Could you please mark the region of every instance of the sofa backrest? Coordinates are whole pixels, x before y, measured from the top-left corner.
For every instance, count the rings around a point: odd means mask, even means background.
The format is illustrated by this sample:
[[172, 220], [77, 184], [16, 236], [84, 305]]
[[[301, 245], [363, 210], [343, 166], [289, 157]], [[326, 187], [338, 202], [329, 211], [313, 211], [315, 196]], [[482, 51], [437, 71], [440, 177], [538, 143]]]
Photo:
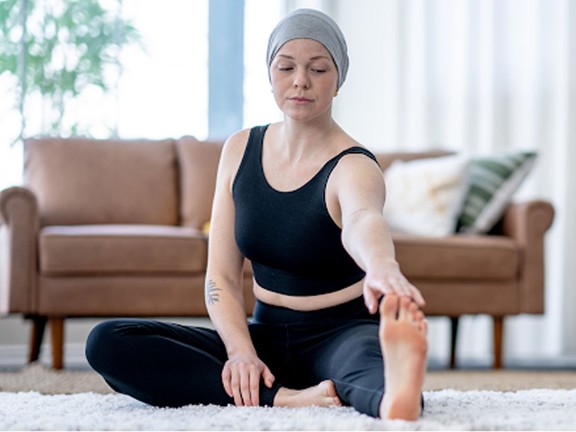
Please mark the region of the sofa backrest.
[[406, 152], [384, 152], [374, 153], [383, 171], [385, 171], [394, 161], [398, 160], [406, 162], [413, 160], [429, 158], [446, 156], [454, 154], [454, 152], [446, 150], [439, 149], [437, 150], [422, 151]]
[[176, 154], [174, 140], [99, 140], [84, 138], [36, 138], [25, 140], [25, 158], [24, 183], [37, 195], [41, 225], [107, 224], [122, 223], [177, 225], [179, 218]]
[[201, 229], [210, 218], [219, 160], [223, 145], [222, 141], [199, 141], [193, 137], [187, 136], [176, 141], [176, 149], [178, 157], [180, 186], [180, 225]]
[[[31, 138], [25, 140], [25, 184], [34, 192], [38, 199], [41, 225], [110, 224], [134, 223], [141, 224], [180, 225], [201, 229], [210, 219], [218, 165], [223, 145], [223, 141], [200, 141], [191, 136], [186, 136], [176, 140], [99, 140], [88, 138]], [[383, 170], [387, 169], [394, 160], [410, 160], [448, 155], [452, 152], [441, 150], [433, 150], [424, 152], [397, 152], [375, 153]]]

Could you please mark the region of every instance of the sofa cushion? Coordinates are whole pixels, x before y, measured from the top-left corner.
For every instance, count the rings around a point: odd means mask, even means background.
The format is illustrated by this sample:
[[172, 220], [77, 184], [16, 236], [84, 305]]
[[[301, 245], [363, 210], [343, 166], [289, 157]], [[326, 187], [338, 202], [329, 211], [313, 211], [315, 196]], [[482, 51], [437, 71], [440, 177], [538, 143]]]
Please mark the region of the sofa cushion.
[[40, 231], [39, 244], [40, 274], [52, 276], [73, 275], [150, 274], [193, 273], [205, 271], [207, 259], [207, 238], [200, 232], [191, 228], [149, 225], [80, 225], [78, 226], [53, 226], [45, 227]]
[[451, 281], [494, 280], [516, 279], [518, 277], [520, 254], [517, 243], [511, 238], [500, 236], [464, 235], [454, 235], [441, 238], [426, 237], [401, 234], [393, 234], [397, 259], [403, 272], [407, 278], [414, 281], [418, 279]]
[[174, 142], [170, 140], [157, 141], [141, 140], [101, 140], [78, 138], [40, 138], [25, 140], [25, 182], [38, 197], [42, 226], [55, 225], [123, 223], [176, 225], [178, 221], [178, 202]]
[[192, 137], [188, 136], [180, 139], [176, 143], [180, 172], [180, 219], [182, 225], [200, 229], [210, 220], [211, 211], [218, 165], [222, 148], [222, 142], [214, 141], [199, 141]]

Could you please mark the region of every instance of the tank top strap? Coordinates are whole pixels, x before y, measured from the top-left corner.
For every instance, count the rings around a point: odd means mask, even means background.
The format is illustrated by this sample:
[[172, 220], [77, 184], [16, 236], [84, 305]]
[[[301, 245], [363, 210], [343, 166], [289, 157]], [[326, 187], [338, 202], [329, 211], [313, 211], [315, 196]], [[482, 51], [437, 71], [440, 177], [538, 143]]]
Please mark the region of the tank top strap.
[[252, 154], [257, 160], [261, 160], [262, 152], [264, 137], [269, 125], [265, 125], [263, 126], [258, 126], [251, 128], [247, 144], [246, 153]]
[[249, 136], [245, 150], [233, 183], [233, 191], [236, 187], [236, 184], [240, 181], [239, 179], [243, 177], [245, 182], [247, 182], [253, 185], [260, 179], [262, 152], [263, 139], [268, 125], [257, 126], [250, 129]]
[[359, 146], [355, 146], [344, 150], [337, 155], [328, 162], [334, 161], [336, 163], [344, 156], [348, 154], [363, 154], [367, 156], [373, 160], [377, 163], [378, 163], [376, 156], [370, 151], [365, 148]]
[[324, 178], [323, 184], [325, 185], [329, 177], [341, 158], [349, 154], [361, 154], [365, 155], [376, 162], [377, 165], [379, 166], [376, 156], [370, 151], [362, 147], [358, 146], [354, 146], [344, 150], [335, 156], [326, 163], [319, 174]]

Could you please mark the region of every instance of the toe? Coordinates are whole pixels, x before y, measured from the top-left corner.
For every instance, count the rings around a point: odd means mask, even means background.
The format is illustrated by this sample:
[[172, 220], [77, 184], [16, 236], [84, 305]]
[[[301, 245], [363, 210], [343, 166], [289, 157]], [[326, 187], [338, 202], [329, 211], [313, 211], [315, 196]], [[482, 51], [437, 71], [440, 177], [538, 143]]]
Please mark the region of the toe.
[[399, 302], [398, 313], [398, 318], [399, 320], [403, 320], [412, 321], [413, 319], [413, 312], [411, 307], [414, 303], [407, 297], [401, 297]]
[[380, 308], [380, 312], [382, 319], [387, 320], [393, 320], [397, 318], [399, 307], [399, 300], [400, 300], [398, 296], [394, 294], [387, 294], [381, 302]]
[[422, 319], [422, 320], [418, 322], [418, 329], [422, 335], [427, 335], [428, 327], [428, 322], [426, 319]]

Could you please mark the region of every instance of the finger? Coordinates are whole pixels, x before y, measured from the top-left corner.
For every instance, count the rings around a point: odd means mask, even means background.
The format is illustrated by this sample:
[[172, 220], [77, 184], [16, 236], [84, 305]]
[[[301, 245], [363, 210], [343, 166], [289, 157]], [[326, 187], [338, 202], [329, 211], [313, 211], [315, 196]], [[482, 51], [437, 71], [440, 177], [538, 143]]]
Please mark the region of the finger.
[[243, 370], [240, 379], [240, 391], [244, 406], [251, 406], [252, 400], [250, 390], [250, 368]]
[[393, 283], [397, 288], [396, 292], [397, 292], [401, 295], [407, 295], [413, 300], [421, 307], [425, 305], [425, 301], [419, 289], [414, 286], [409, 280], [402, 276], [402, 280], [394, 279]]
[[403, 278], [399, 278], [395, 277], [390, 281], [393, 288], [395, 293], [396, 292], [399, 296], [403, 296], [410, 297], [412, 296], [411, 284], [408, 281]]
[[250, 386], [251, 402], [252, 406], [259, 406], [259, 391], [260, 379], [261, 375], [256, 368], [253, 368], [257, 370], [252, 370], [249, 378], [250, 380]]
[[425, 305], [425, 302], [423, 297], [419, 290], [408, 281], [406, 279], [402, 284], [398, 286], [397, 291], [400, 295], [409, 297], [412, 300], [419, 306], [421, 307]]
[[400, 285], [395, 285], [390, 291], [398, 296], [402, 298], [406, 298], [406, 297], [410, 298], [410, 294], [406, 288]]
[[243, 406], [243, 403], [240, 388], [240, 377], [238, 371], [234, 371], [232, 374], [231, 382], [231, 386], [235, 405], [238, 406]]
[[395, 293], [400, 297], [404, 298], [408, 298], [418, 303], [417, 299], [413, 297], [415, 296], [415, 288], [406, 280], [394, 279], [390, 281], [391, 285], [391, 291]]
[[231, 397], [233, 397], [233, 394], [230, 379], [231, 381], [231, 374], [230, 369], [229, 367], [225, 365], [223, 370], [222, 373], [222, 382], [226, 393]]
[[423, 296], [419, 290], [415, 287], [412, 286], [412, 297], [419, 306], [421, 307], [425, 306], [426, 303]]
[[367, 308], [370, 313], [373, 314], [376, 312], [377, 308], [378, 298], [376, 294], [370, 287], [366, 287], [363, 291], [364, 301]]
[[275, 376], [271, 373], [270, 369], [266, 366], [265, 367], [262, 374], [264, 381], [265, 385], [269, 388], [272, 388], [272, 386], [275, 380]]
[[236, 406], [240, 407], [244, 405], [243, 402], [240, 390], [238, 387], [233, 387], [233, 394], [234, 402], [235, 406]]

